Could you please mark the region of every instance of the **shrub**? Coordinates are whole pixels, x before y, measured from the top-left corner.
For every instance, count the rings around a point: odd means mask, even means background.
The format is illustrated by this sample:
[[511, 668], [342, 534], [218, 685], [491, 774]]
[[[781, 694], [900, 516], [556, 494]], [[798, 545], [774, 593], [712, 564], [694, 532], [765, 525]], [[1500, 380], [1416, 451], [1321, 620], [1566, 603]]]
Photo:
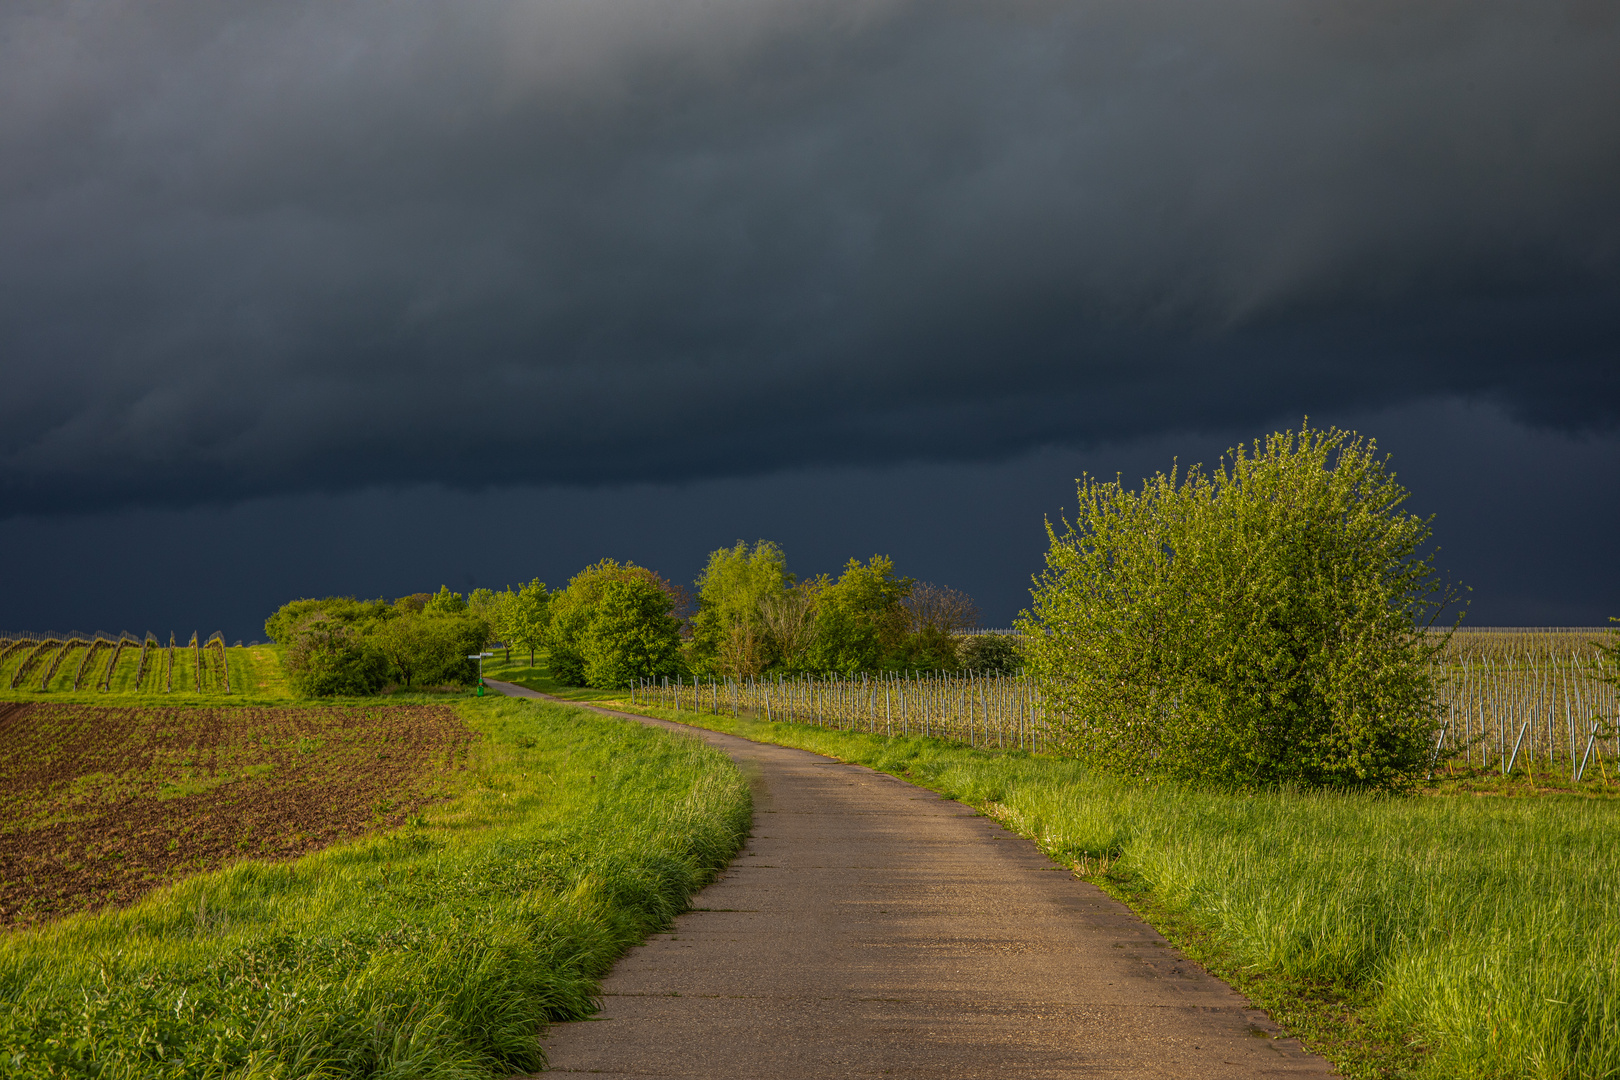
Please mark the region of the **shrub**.
[[356, 629], [324, 614], [316, 614], [293, 631], [282, 661], [293, 690], [301, 696], [364, 695], [375, 693], [383, 684], [386, 672], [386, 662], [378, 650], [368, 644]]
[[1452, 598], [1421, 553], [1430, 536], [1429, 522], [1399, 511], [1407, 495], [1375, 455], [1375, 444], [1334, 428], [1321, 433], [1305, 428], [1231, 450], [1214, 473], [1157, 474], [1133, 494], [1120, 484], [1082, 479], [1076, 518], [1061, 535], [1048, 523], [1050, 550], [1035, 592], [1034, 614], [1020, 619], [1027, 661], [1046, 698], [1048, 711], [1070, 751], [1106, 768], [1246, 787], [1293, 784], [1400, 789], [1423, 773], [1437, 724], [1430, 661], [1444, 643], [1423, 633]]
[[320, 599], [301, 599], [288, 602], [267, 618], [264, 627], [267, 637], [278, 644], [289, 645], [297, 631], [316, 615], [322, 615], [335, 622], [356, 627], [363, 635], [375, 623], [392, 615], [388, 604], [381, 599], [366, 601], [349, 596], [333, 596]]
[[470, 615], [441, 615], [406, 612], [380, 625], [371, 638], [374, 645], [386, 659], [390, 674], [405, 686], [466, 685], [476, 680], [477, 664], [467, 656], [481, 652], [489, 634], [489, 625], [480, 618]]
[[1024, 665], [1016, 636], [999, 633], [987, 633], [964, 638], [958, 650], [961, 666], [967, 670], [993, 674], [1014, 674]]

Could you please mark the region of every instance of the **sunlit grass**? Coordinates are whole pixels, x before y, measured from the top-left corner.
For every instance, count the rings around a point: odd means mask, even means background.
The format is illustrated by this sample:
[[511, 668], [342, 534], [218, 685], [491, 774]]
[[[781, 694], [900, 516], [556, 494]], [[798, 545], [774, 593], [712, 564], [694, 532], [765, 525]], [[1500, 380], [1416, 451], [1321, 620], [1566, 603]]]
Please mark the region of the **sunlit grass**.
[[666, 922], [732, 856], [750, 824], [747, 786], [727, 759], [694, 741], [557, 706], [498, 698], [460, 699], [456, 706], [480, 733], [453, 802], [430, 810], [404, 829], [283, 863], [251, 862], [189, 879], [123, 910], [71, 918], [0, 940], [0, 1073], [17, 1077], [390, 1076], [479, 1077], [541, 1066], [538, 1032], [544, 1020], [580, 1017], [592, 1011], [597, 980], [620, 952]]
[[926, 739], [893, 739], [800, 725], [667, 712], [673, 718], [872, 766], [982, 808], [1147, 914], [1177, 942], [1244, 989], [1354, 1076], [1594, 1078], [1620, 1075], [1620, 860], [1615, 853], [1620, 807], [1614, 800], [1563, 795], [1511, 798], [1471, 794], [1401, 798], [1281, 791], [1241, 797], [1171, 785], [1148, 785], [1090, 772], [1073, 761], [1017, 753], [997, 754]]

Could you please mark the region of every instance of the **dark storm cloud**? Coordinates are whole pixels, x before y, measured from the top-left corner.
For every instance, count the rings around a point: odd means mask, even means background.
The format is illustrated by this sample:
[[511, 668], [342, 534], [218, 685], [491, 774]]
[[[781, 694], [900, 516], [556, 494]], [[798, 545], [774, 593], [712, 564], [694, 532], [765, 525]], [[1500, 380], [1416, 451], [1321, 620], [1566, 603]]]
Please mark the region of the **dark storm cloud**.
[[573, 3], [11, 4], [0, 15], [0, 484], [9, 513], [133, 502], [185, 502], [364, 484], [663, 480], [852, 461], [978, 458], [1261, 420], [1326, 401], [1343, 410], [1454, 396], [1491, 399], [1528, 422], [1573, 430], [1612, 427], [1620, 412], [1620, 11], [1613, 4], [1376, 2], [798, 3], [581, 0]]

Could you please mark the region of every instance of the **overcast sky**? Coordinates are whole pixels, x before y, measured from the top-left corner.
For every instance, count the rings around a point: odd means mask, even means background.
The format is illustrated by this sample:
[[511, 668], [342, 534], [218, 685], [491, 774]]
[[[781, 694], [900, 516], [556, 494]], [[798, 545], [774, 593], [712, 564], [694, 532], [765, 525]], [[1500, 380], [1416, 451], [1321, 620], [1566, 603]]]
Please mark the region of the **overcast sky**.
[[0, 15], [0, 629], [214, 630], [247, 639], [282, 598], [335, 591], [372, 595], [566, 576], [602, 555], [634, 558], [688, 582], [713, 546], [769, 535], [804, 574], [886, 550], [910, 573], [974, 591], [992, 624], [1009, 622], [1040, 563], [1043, 517], [1061, 512], [1081, 470], [1139, 476], [1310, 417], [1376, 435], [1436, 528], [1446, 572], [1474, 589], [1471, 622], [1593, 624], [1620, 610], [1620, 8], [1613, 3], [1150, 0], [1107, 2], [624, 2], [14, 3]]

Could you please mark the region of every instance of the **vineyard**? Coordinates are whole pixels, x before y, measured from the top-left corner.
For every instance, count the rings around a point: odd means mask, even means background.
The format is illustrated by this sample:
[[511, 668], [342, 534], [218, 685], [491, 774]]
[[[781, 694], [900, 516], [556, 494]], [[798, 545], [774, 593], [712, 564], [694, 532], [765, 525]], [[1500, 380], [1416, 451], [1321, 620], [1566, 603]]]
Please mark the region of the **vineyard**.
[[888, 735], [934, 737], [975, 746], [1036, 751], [1047, 748], [1048, 734], [1032, 682], [1023, 676], [932, 673], [881, 673], [874, 675], [835, 675], [767, 679], [646, 680], [632, 689], [632, 703], [682, 711], [755, 715], [767, 719]]
[[1453, 634], [1441, 669], [1445, 682], [1443, 726], [1436, 750], [1446, 758], [1507, 774], [1521, 767], [1564, 775], [1578, 783], [1594, 765], [1606, 781], [1620, 755], [1615, 723], [1620, 714], [1619, 686], [1605, 679], [1605, 657], [1598, 647], [1607, 630], [1552, 627], [1548, 629], [1481, 629]]
[[[1441, 730], [1436, 738], [1435, 759], [1502, 773], [1539, 772], [1584, 781], [1593, 770], [1607, 783], [1620, 756], [1616, 719], [1620, 716], [1620, 687], [1604, 679], [1601, 629], [1510, 629], [1461, 630], [1452, 636], [1435, 674], [1441, 689]], [[985, 748], [1041, 751], [1055, 741], [1033, 682], [1022, 675], [914, 672], [745, 679], [643, 680], [631, 689], [632, 703], [673, 710], [740, 715], [892, 736], [928, 736]]]
[[39, 693], [87, 691], [153, 694], [185, 693], [207, 695], [231, 694], [246, 660], [241, 644], [229, 648], [219, 632], [204, 640], [195, 632], [183, 643], [171, 634], [166, 644], [149, 632], [141, 639], [129, 634], [20, 634], [0, 635], [0, 685], [9, 690]]

